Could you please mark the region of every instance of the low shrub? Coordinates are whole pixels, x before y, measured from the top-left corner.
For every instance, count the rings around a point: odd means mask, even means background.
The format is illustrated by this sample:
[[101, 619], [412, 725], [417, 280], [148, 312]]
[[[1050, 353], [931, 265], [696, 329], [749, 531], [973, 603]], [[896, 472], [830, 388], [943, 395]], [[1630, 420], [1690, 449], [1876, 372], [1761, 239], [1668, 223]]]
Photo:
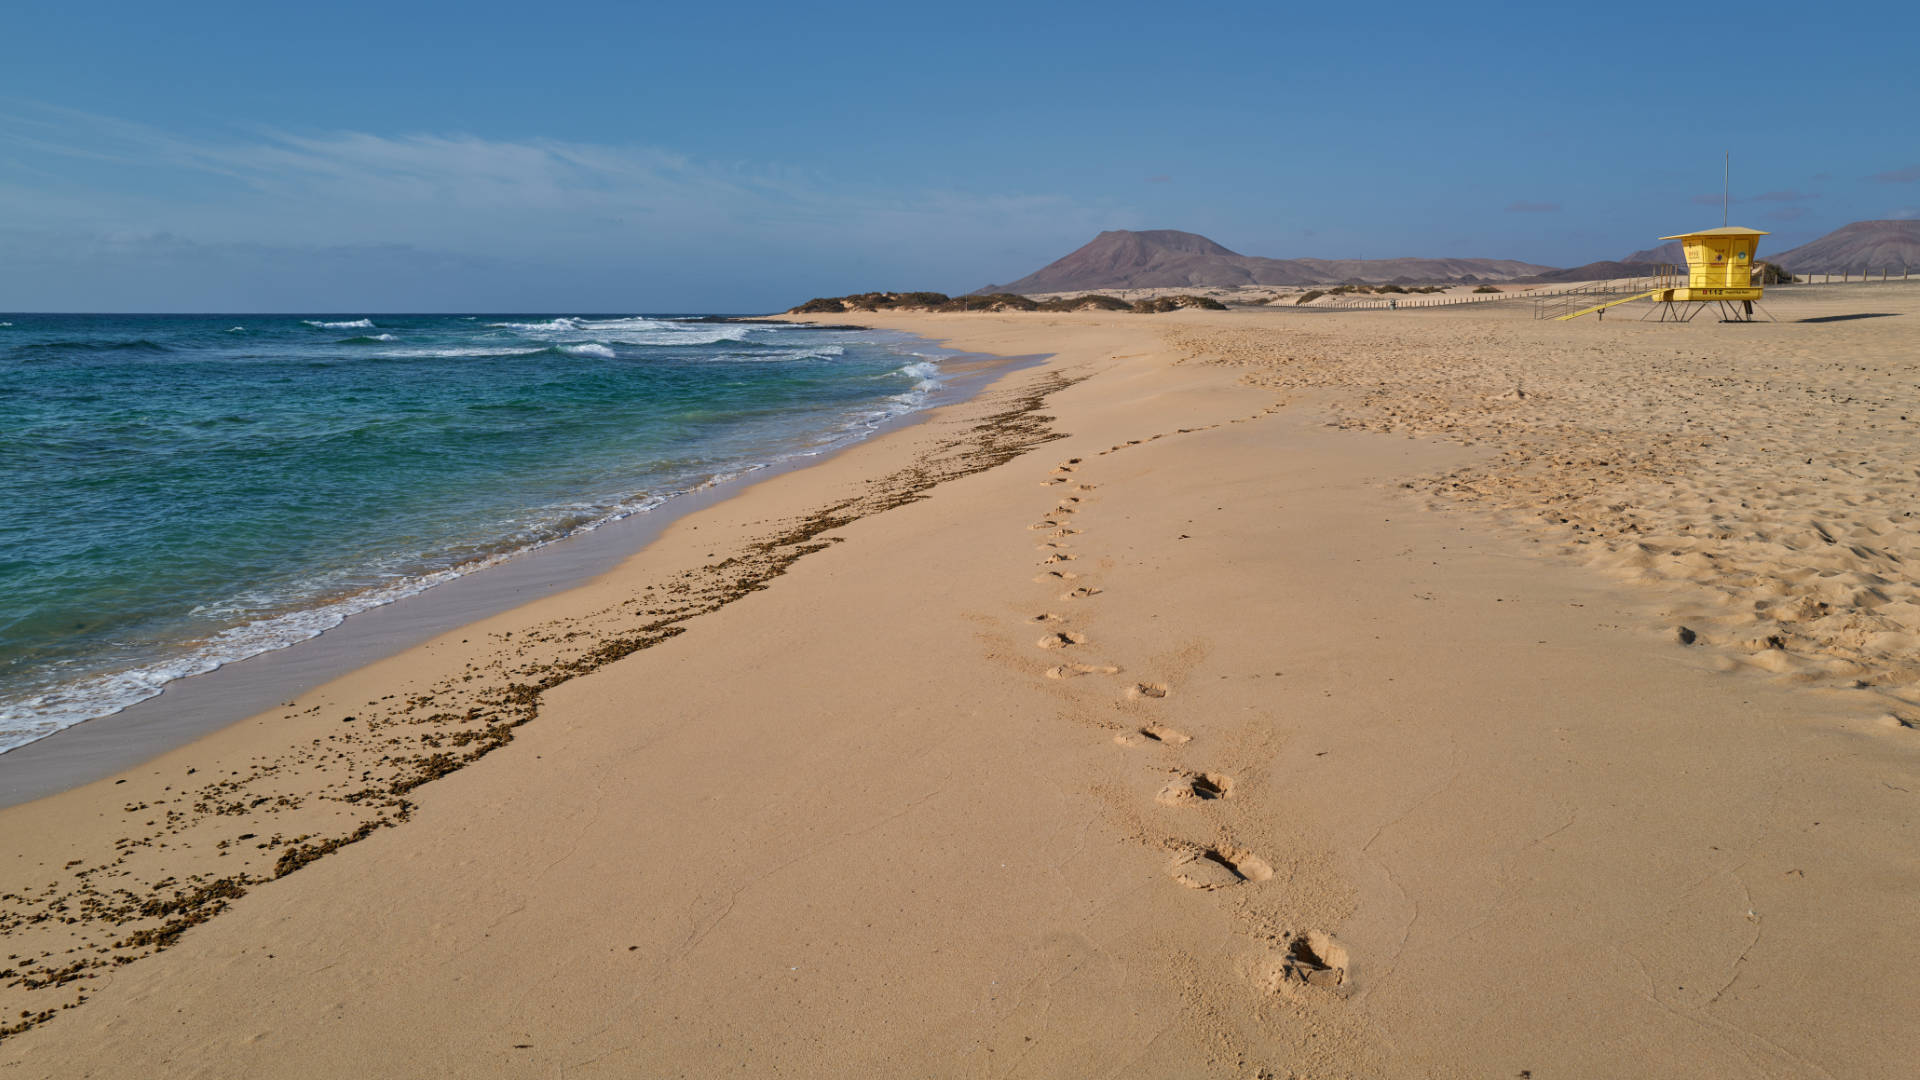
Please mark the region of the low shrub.
[[1473, 289], [1473, 292], [1477, 294], [1482, 293], [1498, 293], [1503, 291], [1499, 288], [1491, 285], [1480, 285]]
[[1306, 304], [1328, 294], [1325, 290], [1314, 289], [1303, 293], [1295, 302], [1296, 305]]
[[837, 298], [815, 298], [803, 304], [790, 309], [790, 313], [841, 313], [847, 310], [845, 303]]
[[1040, 308], [1038, 303], [1022, 295], [1008, 293], [976, 294], [953, 298], [934, 309], [947, 312], [968, 311], [998, 312], [1005, 311], [1032, 311]]
[[1207, 297], [1183, 294], [1141, 300], [1132, 305], [1131, 310], [1136, 313], [1162, 313], [1187, 308], [1197, 308], [1211, 310], [1226, 310], [1226, 305], [1217, 300]]
[[1038, 303], [1038, 311], [1077, 311], [1088, 310], [1127, 311], [1132, 309], [1132, 305], [1125, 301], [1115, 297], [1101, 294], [1088, 294], [1076, 297], [1062, 297]]

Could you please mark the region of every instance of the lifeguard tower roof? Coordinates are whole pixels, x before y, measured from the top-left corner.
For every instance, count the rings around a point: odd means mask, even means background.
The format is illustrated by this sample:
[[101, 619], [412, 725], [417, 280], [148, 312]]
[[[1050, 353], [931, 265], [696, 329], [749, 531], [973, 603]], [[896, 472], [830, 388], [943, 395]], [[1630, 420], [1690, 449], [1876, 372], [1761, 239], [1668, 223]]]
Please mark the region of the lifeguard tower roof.
[[1671, 236], [1659, 237], [1663, 240], [1686, 239], [1696, 237], [1728, 237], [1769, 235], [1768, 232], [1749, 228], [1732, 226], [1725, 226], [1716, 228], [1701, 230]]

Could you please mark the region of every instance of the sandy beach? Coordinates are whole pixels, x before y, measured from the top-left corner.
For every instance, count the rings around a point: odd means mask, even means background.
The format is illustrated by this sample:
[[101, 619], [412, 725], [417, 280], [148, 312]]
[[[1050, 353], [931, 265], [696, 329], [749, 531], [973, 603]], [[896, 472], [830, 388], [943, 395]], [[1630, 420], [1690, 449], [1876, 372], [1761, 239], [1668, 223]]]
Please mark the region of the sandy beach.
[[1904, 1077], [1920, 1052], [1907, 1004], [1920, 989], [1920, 596], [1905, 564], [1920, 554], [1914, 283], [1770, 292], [1771, 324], [1536, 323], [1518, 303], [1407, 311], [834, 316], [1000, 356], [1047, 354], [958, 405], [681, 518], [644, 550], [586, 585], [449, 632], [123, 772], [0, 813], [0, 1077], [227, 1076]]

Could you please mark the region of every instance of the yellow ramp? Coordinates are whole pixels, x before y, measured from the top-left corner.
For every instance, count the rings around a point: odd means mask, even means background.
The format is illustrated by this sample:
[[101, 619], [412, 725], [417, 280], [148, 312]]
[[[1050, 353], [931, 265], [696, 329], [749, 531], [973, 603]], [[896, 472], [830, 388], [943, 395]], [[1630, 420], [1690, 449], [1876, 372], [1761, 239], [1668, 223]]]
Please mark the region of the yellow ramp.
[[1567, 321], [1635, 300], [1651, 297], [1664, 290], [1657, 289], [1612, 300], [1564, 315], [1556, 316], [1554, 321]]

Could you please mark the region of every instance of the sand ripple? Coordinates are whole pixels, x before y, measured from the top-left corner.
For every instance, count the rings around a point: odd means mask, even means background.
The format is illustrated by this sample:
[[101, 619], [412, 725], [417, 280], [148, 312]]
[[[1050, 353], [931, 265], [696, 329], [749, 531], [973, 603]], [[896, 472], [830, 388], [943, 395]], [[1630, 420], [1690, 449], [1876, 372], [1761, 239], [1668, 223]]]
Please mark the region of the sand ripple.
[[[1417, 482], [1433, 505], [1488, 508], [1545, 543], [1645, 585], [1661, 588], [1678, 641], [1722, 647], [1735, 662], [1807, 680], [1838, 680], [1887, 694], [1896, 706], [1920, 701], [1920, 589], [1904, 565], [1920, 557], [1920, 397], [1915, 394], [1920, 355], [1912, 345], [1920, 288], [1886, 286], [1774, 301], [1781, 323], [1753, 325], [1618, 323], [1573, 328], [1530, 320], [1523, 312], [1426, 315], [1410, 319], [1334, 316], [1255, 329], [1181, 328], [1172, 332], [1191, 360], [1245, 366], [1249, 382], [1325, 398], [1339, 426], [1452, 440], [1490, 448], [1482, 463]], [[1796, 320], [1859, 310], [1894, 313], [1894, 317], [1807, 324]]]

